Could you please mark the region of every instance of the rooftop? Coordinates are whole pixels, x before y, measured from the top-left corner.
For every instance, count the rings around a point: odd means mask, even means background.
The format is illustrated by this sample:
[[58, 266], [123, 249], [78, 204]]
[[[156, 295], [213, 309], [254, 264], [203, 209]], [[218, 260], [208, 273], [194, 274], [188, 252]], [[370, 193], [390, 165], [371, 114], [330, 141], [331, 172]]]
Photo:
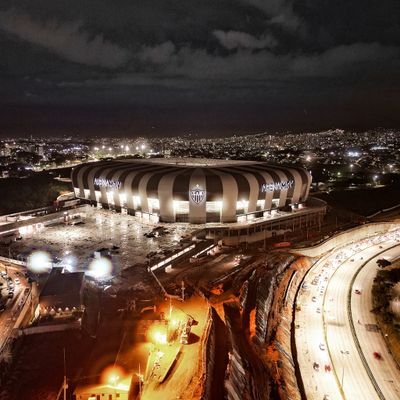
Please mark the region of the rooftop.
[[258, 162], [254, 161], [232, 160], [213, 159], [197, 158], [151, 158], [149, 159], [128, 159], [114, 160], [119, 162], [146, 163], [153, 163], [173, 165], [177, 165], [191, 167], [204, 167], [211, 166], [209, 167], [222, 166], [235, 166], [242, 165], [257, 164]]
[[84, 276], [84, 272], [62, 273], [62, 268], [53, 268], [40, 294], [40, 301], [42, 304], [47, 303], [52, 306], [62, 307], [69, 306], [67, 307], [80, 306], [81, 300], [81, 293]]

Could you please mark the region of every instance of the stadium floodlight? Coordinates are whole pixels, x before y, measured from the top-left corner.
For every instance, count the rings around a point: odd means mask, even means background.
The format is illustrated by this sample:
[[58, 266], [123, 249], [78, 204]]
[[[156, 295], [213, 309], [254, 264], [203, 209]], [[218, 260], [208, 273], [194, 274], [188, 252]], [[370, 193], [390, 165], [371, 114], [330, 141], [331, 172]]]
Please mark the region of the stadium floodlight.
[[48, 272], [50, 271], [52, 267], [52, 263], [50, 255], [47, 252], [43, 251], [35, 251], [28, 257], [27, 264], [27, 268], [30, 270], [35, 273], [41, 273]]
[[103, 257], [93, 260], [92, 262], [89, 266], [89, 272], [94, 278], [99, 279], [103, 279], [109, 277], [110, 277], [112, 270], [112, 264], [110, 260], [104, 257]]

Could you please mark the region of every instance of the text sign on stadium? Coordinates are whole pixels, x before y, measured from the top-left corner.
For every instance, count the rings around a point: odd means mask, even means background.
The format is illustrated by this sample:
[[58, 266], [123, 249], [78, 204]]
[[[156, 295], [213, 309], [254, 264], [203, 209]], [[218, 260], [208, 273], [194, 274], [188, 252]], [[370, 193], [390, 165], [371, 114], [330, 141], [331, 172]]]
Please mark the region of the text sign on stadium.
[[100, 187], [103, 187], [113, 189], [120, 189], [122, 186], [122, 182], [120, 181], [102, 178], [95, 178], [94, 180], [94, 184]]
[[198, 184], [190, 190], [190, 197], [193, 202], [197, 204], [199, 204], [205, 200], [206, 196], [206, 191], [201, 187]]
[[287, 190], [291, 188], [293, 186], [294, 182], [293, 180], [286, 180], [288, 181], [275, 182], [262, 184], [261, 188], [261, 192], [272, 192], [276, 190]]

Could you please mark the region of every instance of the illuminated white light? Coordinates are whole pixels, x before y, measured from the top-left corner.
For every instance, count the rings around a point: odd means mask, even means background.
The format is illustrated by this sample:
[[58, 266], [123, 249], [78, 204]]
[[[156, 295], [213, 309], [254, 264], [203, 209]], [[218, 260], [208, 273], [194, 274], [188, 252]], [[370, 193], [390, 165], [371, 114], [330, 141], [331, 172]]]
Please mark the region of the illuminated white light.
[[100, 187], [104, 187], [112, 189], [120, 189], [122, 186], [122, 182], [120, 181], [110, 179], [102, 178], [95, 178], [94, 181], [94, 185], [96, 185]]
[[73, 255], [71, 254], [65, 257], [64, 256], [63, 262], [65, 269], [70, 272], [74, 272], [76, 269], [76, 268], [78, 261], [76, 257]]
[[33, 226], [31, 225], [27, 226], [26, 226], [19, 228], [19, 232], [22, 236], [23, 235], [29, 234], [33, 232]]
[[288, 180], [286, 181], [265, 183], [261, 185], [261, 192], [265, 193], [266, 192], [271, 192], [279, 190], [287, 190], [291, 188], [294, 184], [294, 180]]
[[206, 212], [212, 213], [213, 212], [221, 212], [222, 206], [223, 206], [223, 202], [221, 201], [207, 201], [206, 204]]
[[173, 207], [175, 212], [179, 214], [188, 214], [189, 212], [189, 202], [187, 201], [183, 201], [173, 200]]
[[27, 264], [28, 269], [36, 273], [48, 272], [52, 268], [52, 264], [50, 256], [47, 252], [43, 251], [35, 251], [28, 257]]
[[107, 200], [108, 204], [114, 205], [114, 197], [113, 192], [107, 192]]
[[120, 200], [120, 204], [122, 207], [126, 207], [127, 201], [127, 197], [126, 193], [121, 193], [119, 194]]
[[160, 206], [159, 199], [153, 198], [148, 198], [148, 205], [150, 213], [151, 213], [155, 210], [159, 210], [160, 208]]
[[237, 202], [236, 206], [236, 210], [244, 210], [244, 212], [247, 212], [248, 208], [248, 206], [249, 202], [245, 200], [241, 200]]
[[103, 278], [108, 277], [111, 275], [112, 269], [112, 264], [110, 260], [106, 258], [102, 257], [94, 260], [93, 261], [89, 266], [90, 274], [96, 278], [99, 279]]
[[360, 155], [360, 153], [356, 151], [349, 151], [348, 154], [349, 157], [359, 157]]

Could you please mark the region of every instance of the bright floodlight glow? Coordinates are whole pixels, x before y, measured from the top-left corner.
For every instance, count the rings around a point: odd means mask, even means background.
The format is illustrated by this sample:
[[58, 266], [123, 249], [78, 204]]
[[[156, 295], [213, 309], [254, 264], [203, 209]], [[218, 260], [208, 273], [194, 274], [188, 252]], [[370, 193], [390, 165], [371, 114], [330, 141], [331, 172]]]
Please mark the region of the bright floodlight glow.
[[148, 333], [148, 336], [151, 342], [155, 344], [162, 345], [167, 344], [167, 331], [165, 327], [158, 326], [154, 326], [152, 327], [151, 327]]
[[159, 332], [155, 332], [154, 335], [154, 339], [157, 344], [166, 344], [167, 342], [167, 337], [165, 333]]
[[89, 266], [90, 274], [96, 278], [98, 279], [105, 278], [110, 276], [112, 271], [112, 264], [110, 260], [106, 258], [102, 257], [102, 258], [95, 259]]
[[102, 383], [105, 383], [113, 386], [117, 386], [118, 381], [123, 378], [125, 374], [123, 369], [119, 366], [117, 365], [113, 365], [104, 369], [101, 374], [101, 379]]
[[50, 256], [47, 252], [43, 251], [35, 251], [28, 257], [27, 264], [28, 269], [36, 273], [40, 273], [49, 271], [52, 268], [52, 264]]
[[72, 272], [76, 266], [77, 264], [77, 259], [74, 255], [70, 254], [63, 258], [63, 263], [68, 271]]

